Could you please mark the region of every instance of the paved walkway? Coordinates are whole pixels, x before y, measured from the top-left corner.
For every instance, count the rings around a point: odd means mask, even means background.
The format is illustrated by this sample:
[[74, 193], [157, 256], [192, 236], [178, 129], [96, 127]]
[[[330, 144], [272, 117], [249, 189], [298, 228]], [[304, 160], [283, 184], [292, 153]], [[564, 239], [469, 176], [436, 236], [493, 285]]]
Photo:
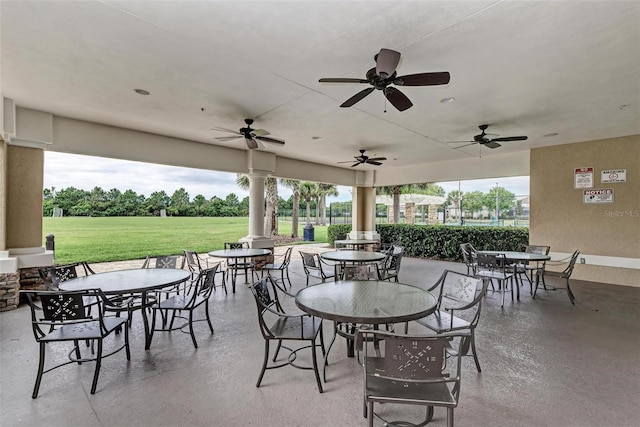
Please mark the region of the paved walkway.
[[[91, 264], [91, 268], [97, 273], [118, 270], [141, 268], [145, 259], [137, 259], [135, 260], [120, 261]], [[294, 249], [292, 253], [292, 260], [300, 259], [299, 250], [313, 252], [323, 252], [332, 248], [326, 243], [313, 243], [311, 244], [305, 244], [293, 245]], [[276, 257], [284, 254], [284, 253], [290, 245], [288, 246], [281, 246], [275, 247], [274, 251]], [[207, 253], [198, 254], [204, 259], [223, 260], [209, 257]]]

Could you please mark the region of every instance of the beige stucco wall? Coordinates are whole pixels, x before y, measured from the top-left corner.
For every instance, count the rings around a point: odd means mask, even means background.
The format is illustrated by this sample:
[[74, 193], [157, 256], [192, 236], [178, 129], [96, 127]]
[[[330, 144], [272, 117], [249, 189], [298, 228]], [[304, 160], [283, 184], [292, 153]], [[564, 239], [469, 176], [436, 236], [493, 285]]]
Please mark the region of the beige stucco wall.
[[43, 187], [44, 153], [43, 149], [8, 145], [6, 152], [6, 200], [6, 247], [12, 249], [41, 247], [43, 245], [42, 238], [42, 216], [43, 202], [42, 195]]
[[[530, 189], [531, 201], [530, 244], [551, 245], [551, 252], [571, 253], [578, 248], [585, 257], [587, 264], [577, 265], [573, 275], [576, 279], [640, 287], [640, 269], [611, 267], [606, 264], [620, 261], [637, 262], [640, 257], [640, 135], [633, 136], [585, 142], [532, 149], [530, 157]], [[614, 202], [603, 204], [587, 204], [583, 202], [583, 190], [574, 188], [574, 170], [583, 167], [594, 167], [594, 189], [609, 188], [614, 189]], [[601, 183], [601, 171], [610, 169], [627, 169], [627, 183]], [[596, 265], [589, 264], [590, 257], [598, 260]]]

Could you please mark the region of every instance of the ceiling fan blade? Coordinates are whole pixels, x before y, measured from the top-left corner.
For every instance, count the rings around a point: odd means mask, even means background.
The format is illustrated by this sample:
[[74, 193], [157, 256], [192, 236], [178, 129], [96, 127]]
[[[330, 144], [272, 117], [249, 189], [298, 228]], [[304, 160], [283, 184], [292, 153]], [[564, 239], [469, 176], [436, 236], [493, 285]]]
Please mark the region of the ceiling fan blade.
[[365, 79], [353, 78], [323, 78], [319, 79], [320, 84], [321, 83], [367, 83], [369, 82]]
[[373, 161], [370, 159], [365, 162], [368, 164], [379, 166], [383, 164], [381, 162]]
[[252, 129], [251, 134], [253, 134], [255, 136], [263, 136], [270, 135], [270, 132], [267, 131], [263, 129]]
[[285, 141], [277, 138], [261, 136], [255, 136], [255, 139], [261, 141], [282, 145], [286, 144], [285, 143]]
[[505, 142], [512, 141], [521, 141], [526, 140], [529, 138], [526, 136], [515, 136], [511, 137], [506, 137], [496, 138], [491, 140], [492, 142], [495, 141]]
[[243, 135], [240, 135], [236, 136], [230, 136], [220, 137], [216, 137], [213, 139], [220, 141], [229, 141], [241, 138], [242, 136]]
[[392, 87], [388, 87], [384, 89], [384, 93], [386, 97], [393, 106], [400, 111], [404, 111], [413, 106], [412, 102], [400, 91]]
[[251, 149], [256, 149], [259, 147], [257, 142], [255, 139], [251, 138], [245, 138], [246, 143], [248, 148]]
[[388, 159], [385, 157], [376, 157], [374, 158], [370, 158], [367, 160], [372, 161], [384, 161]]
[[477, 141], [448, 141], [447, 143], [461, 144], [462, 143], [474, 143]]
[[355, 167], [363, 163], [361, 162], [357, 162], [355, 163], [350, 167]]
[[228, 132], [240, 135], [242, 134], [237, 131], [238, 130], [234, 130], [218, 127], [213, 127], [212, 130]]
[[424, 86], [439, 85], [448, 84], [450, 80], [450, 76], [449, 72], [433, 72], [431, 73], [423, 73], [401, 76], [396, 78], [391, 82], [394, 84], [404, 86]]
[[454, 149], [458, 149], [472, 145], [476, 144], [477, 142], [473, 141], [475, 142], [471, 142], [467, 144], [460, 146], [452, 148]]
[[397, 67], [400, 60], [401, 55], [399, 52], [388, 49], [382, 48], [377, 56], [376, 63], [376, 74], [382, 78], [386, 78], [392, 75], [395, 71]]
[[488, 141], [488, 142], [481, 144], [488, 148], [493, 149], [500, 147], [501, 147], [501, 144], [499, 144], [496, 142], [492, 141]]
[[340, 107], [350, 107], [358, 102], [368, 95], [375, 89], [374, 87], [370, 87], [359, 92], [340, 105]]
[[336, 162], [339, 164], [346, 163], [350, 163], [354, 162], [350, 160], [348, 161], [344, 161]]

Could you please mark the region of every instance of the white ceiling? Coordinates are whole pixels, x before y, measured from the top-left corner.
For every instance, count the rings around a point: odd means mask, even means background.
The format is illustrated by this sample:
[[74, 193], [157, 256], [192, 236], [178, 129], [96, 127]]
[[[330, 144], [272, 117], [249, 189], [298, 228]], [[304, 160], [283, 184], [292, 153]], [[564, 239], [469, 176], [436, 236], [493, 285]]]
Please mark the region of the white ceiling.
[[[212, 138], [227, 135], [210, 129], [215, 126], [234, 129], [242, 127], [244, 118], [255, 118], [254, 126], [286, 140], [286, 147], [265, 147], [280, 156], [332, 165], [353, 158], [362, 147], [372, 156], [385, 156], [389, 159], [381, 168], [405, 167], [444, 161], [466, 160], [479, 157], [478, 145], [459, 149], [446, 142], [472, 140], [480, 124], [490, 124], [488, 132], [503, 136], [528, 135], [527, 142], [505, 142], [500, 149], [482, 149], [482, 157], [517, 152], [527, 155], [529, 148], [635, 134], [640, 134], [640, 2], [634, 1], [406, 1], [319, 1], [249, 2], [245, 1], [165, 2], [100, 1], [1, 2], [1, 88], [4, 96], [15, 100], [17, 105], [60, 115], [214, 144], [244, 148], [243, 140], [221, 143]], [[449, 70], [452, 81], [445, 86], [401, 88], [415, 106], [401, 113], [388, 104], [378, 90], [350, 109], [338, 105], [367, 86], [355, 84], [319, 84], [319, 77], [362, 77], [374, 64], [373, 57], [383, 47], [402, 52], [398, 75]], [[151, 96], [134, 94], [133, 88], [147, 89]], [[444, 97], [455, 97], [454, 103], [440, 103]]]

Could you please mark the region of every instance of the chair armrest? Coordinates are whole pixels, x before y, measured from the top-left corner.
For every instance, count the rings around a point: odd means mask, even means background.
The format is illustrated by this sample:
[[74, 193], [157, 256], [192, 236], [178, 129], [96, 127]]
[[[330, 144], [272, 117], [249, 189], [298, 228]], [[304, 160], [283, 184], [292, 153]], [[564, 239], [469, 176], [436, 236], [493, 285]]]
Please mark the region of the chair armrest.
[[478, 304], [480, 301], [484, 296], [485, 295], [481, 294], [468, 304], [467, 305], [453, 308], [449, 308], [445, 307], [444, 309], [445, 311], [449, 311], [453, 314], [454, 311], [459, 311], [468, 309]]
[[294, 318], [311, 317], [315, 317], [309, 314], [286, 314], [286, 313], [275, 310], [270, 307], [265, 306], [261, 304], [264, 309], [280, 317], [285, 318]]

